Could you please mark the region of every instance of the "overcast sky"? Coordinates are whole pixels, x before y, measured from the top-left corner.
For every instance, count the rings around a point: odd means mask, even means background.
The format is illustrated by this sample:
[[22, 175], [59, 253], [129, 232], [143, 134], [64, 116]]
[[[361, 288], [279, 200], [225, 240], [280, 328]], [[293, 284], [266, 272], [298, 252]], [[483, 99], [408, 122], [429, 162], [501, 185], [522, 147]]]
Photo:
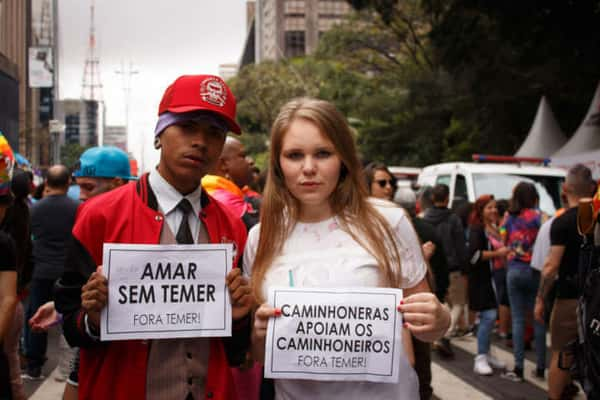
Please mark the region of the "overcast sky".
[[[144, 169], [150, 169], [158, 161], [158, 152], [153, 147], [153, 132], [156, 121], [158, 105], [165, 88], [179, 75], [204, 73], [219, 74], [218, 64], [239, 62], [246, 35], [246, 0], [173, 0], [169, 1], [147, 0], [97, 0], [95, 6], [96, 50], [100, 60], [100, 76], [103, 86], [103, 96], [107, 109], [107, 125], [125, 125], [125, 100], [121, 76], [114, 72], [120, 68], [122, 60], [128, 67], [130, 61], [139, 73], [132, 78], [130, 100], [129, 149], [139, 161], [144, 151]], [[90, 15], [90, 0], [59, 0], [59, 98], [80, 98], [84, 66], [88, 43]]]

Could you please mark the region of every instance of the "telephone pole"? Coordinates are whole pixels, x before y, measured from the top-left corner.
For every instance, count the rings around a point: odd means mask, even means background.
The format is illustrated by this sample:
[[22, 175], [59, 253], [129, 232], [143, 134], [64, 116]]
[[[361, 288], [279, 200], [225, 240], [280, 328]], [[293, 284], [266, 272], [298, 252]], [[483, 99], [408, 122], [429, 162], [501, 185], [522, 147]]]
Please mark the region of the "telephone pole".
[[128, 69], [126, 69], [123, 61], [121, 61], [120, 69], [116, 70], [115, 73], [121, 76], [122, 82], [122, 88], [124, 96], [125, 112], [125, 129], [127, 137], [127, 148], [129, 151], [129, 115], [130, 103], [131, 83], [133, 75], [139, 74], [139, 70], [135, 70], [131, 61], [129, 63]]

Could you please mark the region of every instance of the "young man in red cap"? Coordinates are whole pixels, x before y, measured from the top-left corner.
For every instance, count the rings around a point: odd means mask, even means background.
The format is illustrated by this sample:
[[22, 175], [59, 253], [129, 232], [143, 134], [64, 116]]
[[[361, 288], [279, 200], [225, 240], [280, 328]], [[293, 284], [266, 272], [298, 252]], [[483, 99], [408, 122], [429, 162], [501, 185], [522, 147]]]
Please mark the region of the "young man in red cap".
[[236, 399], [229, 366], [243, 361], [249, 338], [249, 312], [253, 304], [248, 283], [236, 267], [229, 273], [226, 281], [231, 297], [233, 325], [231, 338], [203, 338], [160, 340], [131, 340], [107, 342], [99, 342], [100, 312], [107, 302], [107, 281], [101, 271], [103, 243], [167, 244], [214, 243], [233, 243], [237, 251], [235, 266], [246, 241], [246, 230], [241, 220], [207, 195], [200, 186], [201, 178], [213, 168], [221, 153], [227, 131], [241, 132], [235, 120], [235, 99], [226, 84], [215, 75], [181, 76], [166, 90], [159, 107], [159, 117], [155, 132], [155, 147], [161, 150], [160, 160], [156, 169], [142, 176], [139, 180], [87, 201], [81, 208], [73, 232], [74, 240], [65, 268], [65, 274], [57, 286], [56, 307], [64, 316], [64, 332], [71, 345], [81, 347], [81, 361], [79, 375], [79, 397], [87, 399]]

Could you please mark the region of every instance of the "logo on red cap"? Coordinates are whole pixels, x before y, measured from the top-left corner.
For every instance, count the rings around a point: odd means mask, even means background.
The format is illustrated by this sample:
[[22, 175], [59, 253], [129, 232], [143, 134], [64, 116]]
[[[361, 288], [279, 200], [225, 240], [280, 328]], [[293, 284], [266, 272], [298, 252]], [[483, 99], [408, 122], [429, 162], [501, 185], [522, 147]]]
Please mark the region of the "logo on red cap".
[[201, 82], [200, 87], [200, 95], [203, 101], [219, 107], [223, 107], [226, 103], [227, 97], [227, 91], [223, 82], [215, 77], [211, 77], [206, 79]]
[[240, 134], [241, 130], [235, 119], [236, 103], [235, 98], [226, 84], [221, 78], [211, 75], [186, 75], [178, 78], [167, 88], [160, 103], [158, 113], [159, 116], [168, 111], [177, 114], [195, 111], [210, 111], [215, 113], [224, 118], [228, 126], [231, 131]]

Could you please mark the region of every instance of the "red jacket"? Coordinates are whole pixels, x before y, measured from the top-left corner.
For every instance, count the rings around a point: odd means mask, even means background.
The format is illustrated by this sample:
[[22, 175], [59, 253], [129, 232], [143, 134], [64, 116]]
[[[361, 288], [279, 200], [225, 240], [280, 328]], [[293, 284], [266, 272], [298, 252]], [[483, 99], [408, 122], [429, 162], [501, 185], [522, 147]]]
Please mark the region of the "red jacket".
[[[104, 342], [100, 343], [92, 340], [85, 332], [83, 311], [80, 307], [80, 297], [81, 288], [95, 267], [102, 264], [102, 251], [104, 243], [158, 244], [165, 217], [158, 211], [155, 197], [147, 183], [147, 174], [136, 183], [132, 183], [90, 200], [81, 207], [73, 230], [74, 242], [65, 266], [65, 274], [57, 285], [56, 297], [57, 309], [65, 315], [64, 331], [70, 344], [81, 347], [81, 358], [79, 374], [79, 399], [145, 399], [148, 341], [135, 340]], [[237, 398], [233, 384], [227, 355], [233, 352], [242, 359], [248, 342], [249, 325], [247, 319], [244, 325], [234, 324], [232, 338], [211, 338], [205, 395], [207, 399], [233, 400]], [[211, 243], [233, 243], [236, 250], [236, 266], [245, 244], [246, 231], [242, 222], [230, 213], [219, 203], [203, 193], [201, 218], [207, 229]]]

